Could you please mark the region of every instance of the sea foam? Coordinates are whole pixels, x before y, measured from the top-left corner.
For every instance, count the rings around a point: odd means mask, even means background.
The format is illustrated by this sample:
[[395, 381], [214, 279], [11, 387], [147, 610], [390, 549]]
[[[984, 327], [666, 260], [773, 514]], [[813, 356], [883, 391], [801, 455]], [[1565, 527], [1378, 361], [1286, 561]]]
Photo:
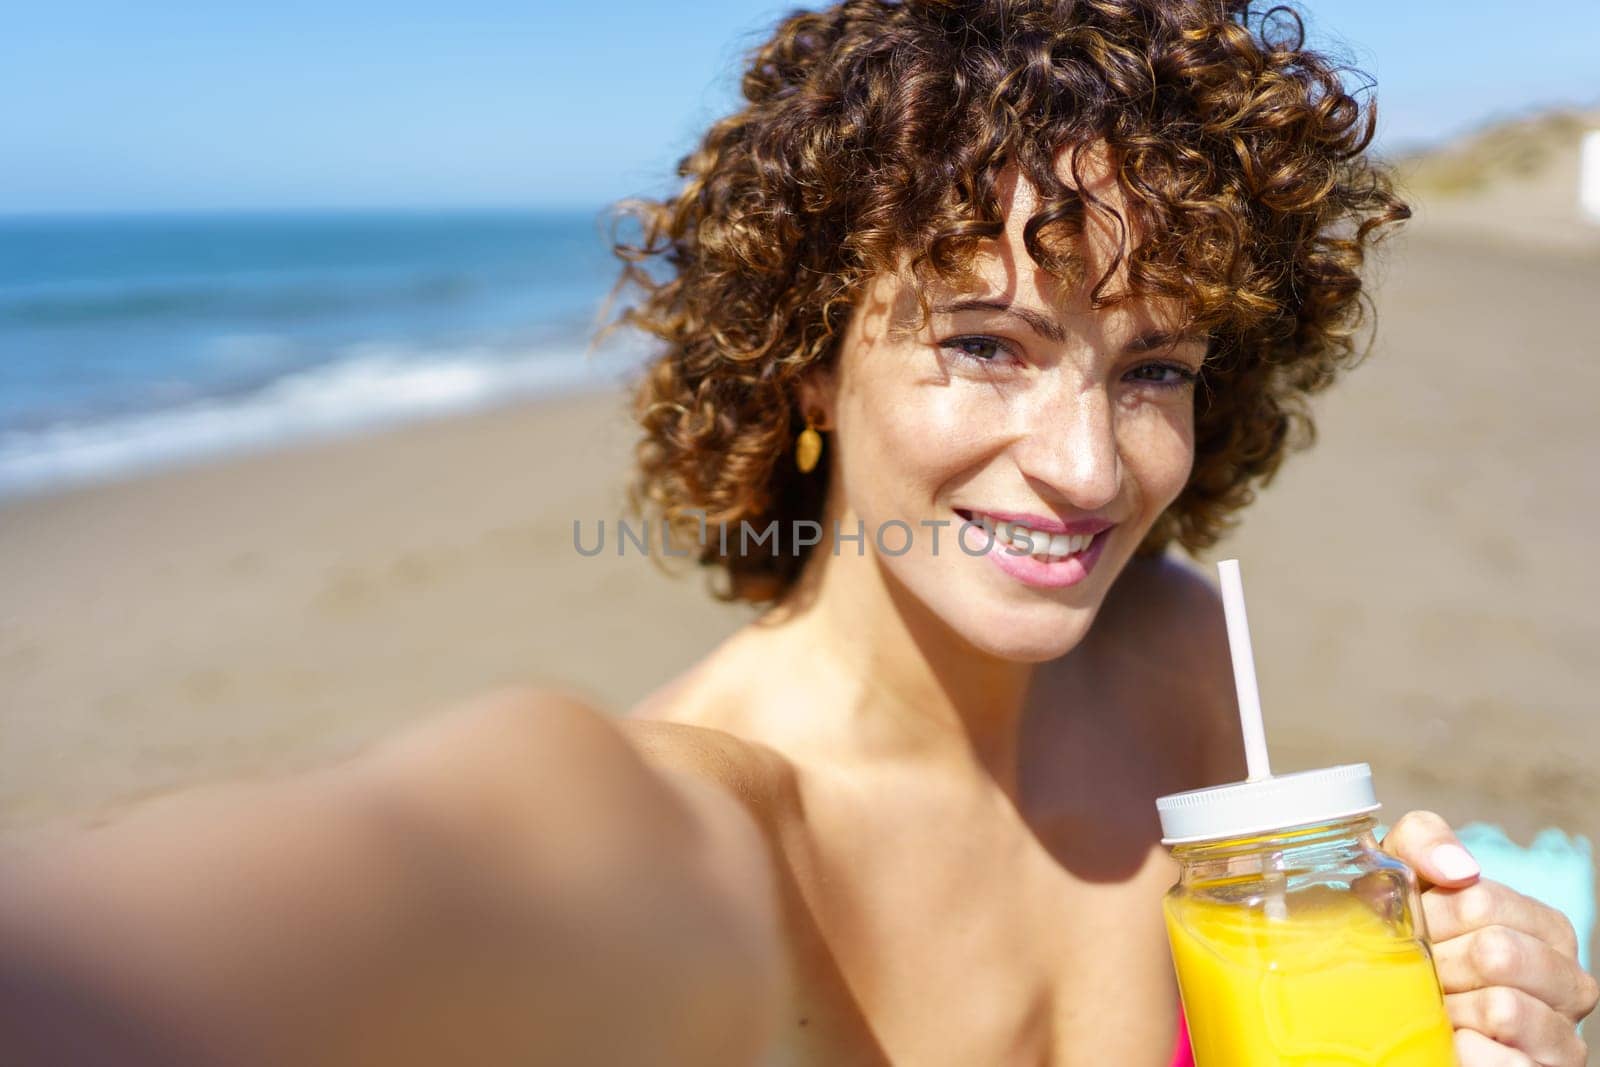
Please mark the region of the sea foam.
[[180, 405], [83, 422], [65, 422], [27, 430], [0, 432], [0, 495], [9, 497], [108, 480], [204, 457], [255, 451], [292, 441], [326, 439], [388, 425], [467, 412], [529, 397], [618, 387], [626, 370], [637, 363], [638, 346], [610, 345], [589, 357], [577, 346], [512, 355], [488, 346], [421, 352], [396, 344], [366, 342], [351, 345], [336, 360], [283, 376], [251, 392], [198, 399]]

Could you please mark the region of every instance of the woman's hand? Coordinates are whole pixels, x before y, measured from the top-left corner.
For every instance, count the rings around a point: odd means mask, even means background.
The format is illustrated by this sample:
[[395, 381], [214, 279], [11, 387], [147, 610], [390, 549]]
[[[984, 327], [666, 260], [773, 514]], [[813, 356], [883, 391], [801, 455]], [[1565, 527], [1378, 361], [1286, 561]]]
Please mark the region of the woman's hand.
[[1416, 871], [1423, 883], [1422, 903], [1449, 1015], [1456, 1030], [1456, 1050], [1462, 1067], [1583, 1067], [1588, 1051], [1576, 1028], [1600, 1001], [1600, 985], [1579, 966], [1576, 934], [1570, 921], [1559, 911], [1496, 882], [1480, 878], [1479, 868], [1441, 816], [1420, 810], [1399, 818], [1380, 846]]

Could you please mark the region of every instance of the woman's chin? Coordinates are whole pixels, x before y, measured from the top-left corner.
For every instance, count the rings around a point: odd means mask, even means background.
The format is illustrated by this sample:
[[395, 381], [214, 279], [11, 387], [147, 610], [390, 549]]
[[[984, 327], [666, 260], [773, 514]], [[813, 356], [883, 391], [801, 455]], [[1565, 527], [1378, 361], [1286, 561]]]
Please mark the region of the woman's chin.
[[1020, 663], [1044, 663], [1064, 656], [1079, 644], [1088, 630], [1094, 614], [1081, 609], [1051, 611], [1047, 613], [1029, 612], [1026, 617], [1012, 613], [982, 621], [970, 615], [959, 622], [958, 629], [970, 644], [988, 656]]

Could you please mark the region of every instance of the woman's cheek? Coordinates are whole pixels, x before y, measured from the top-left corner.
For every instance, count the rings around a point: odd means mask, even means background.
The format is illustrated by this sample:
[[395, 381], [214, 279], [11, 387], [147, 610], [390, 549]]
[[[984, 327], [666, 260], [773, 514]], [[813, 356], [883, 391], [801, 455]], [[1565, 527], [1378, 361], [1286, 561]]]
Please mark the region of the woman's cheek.
[[1128, 430], [1123, 434], [1122, 455], [1131, 468], [1151, 513], [1159, 514], [1179, 496], [1187, 485], [1194, 466], [1195, 454], [1192, 406], [1172, 404], [1147, 408], [1126, 423]]
[[871, 524], [898, 518], [914, 524], [923, 517], [952, 478], [981, 464], [986, 452], [986, 438], [993, 436], [994, 414], [974, 398], [954, 389], [938, 389], [919, 394], [886, 397], [882, 402], [856, 410], [848, 466], [859, 472], [860, 478], [847, 477], [847, 484], [867, 492], [850, 494], [857, 513]]

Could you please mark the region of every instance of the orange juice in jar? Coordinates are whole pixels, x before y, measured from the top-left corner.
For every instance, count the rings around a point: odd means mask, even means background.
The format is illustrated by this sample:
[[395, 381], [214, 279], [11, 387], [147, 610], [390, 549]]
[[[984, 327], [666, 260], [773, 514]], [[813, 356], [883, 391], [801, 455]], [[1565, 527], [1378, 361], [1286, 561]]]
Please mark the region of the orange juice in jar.
[[1181, 866], [1180, 879], [1164, 900], [1165, 919], [1197, 1067], [1455, 1067], [1452, 1032], [1421, 914], [1415, 877], [1402, 863], [1379, 850], [1373, 837], [1375, 799], [1368, 765], [1360, 764], [1264, 778], [1159, 798], [1164, 840]]

